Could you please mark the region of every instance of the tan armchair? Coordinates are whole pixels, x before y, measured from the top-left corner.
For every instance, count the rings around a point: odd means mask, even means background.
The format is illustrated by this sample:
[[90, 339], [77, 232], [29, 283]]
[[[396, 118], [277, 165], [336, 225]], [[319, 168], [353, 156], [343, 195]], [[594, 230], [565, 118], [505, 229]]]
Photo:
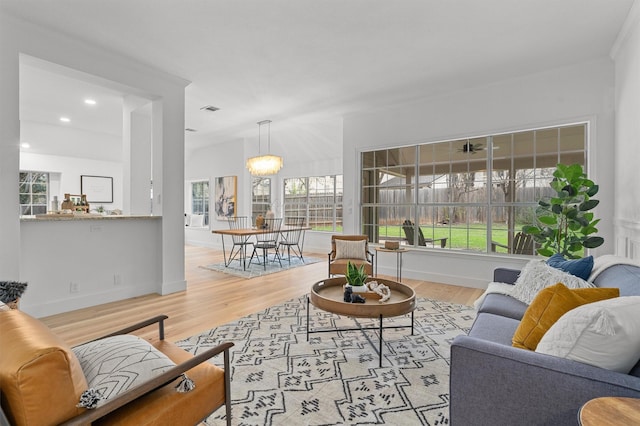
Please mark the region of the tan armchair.
[[348, 261], [358, 266], [364, 265], [366, 274], [373, 276], [373, 263], [374, 255], [369, 251], [368, 242], [368, 237], [365, 235], [333, 235], [331, 238], [331, 252], [328, 253], [328, 273], [330, 278], [333, 275], [346, 275]]
[[[194, 425], [199, 423], [222, 405], [226, 405], [226, 421], [230, 425], [230, 386], [229, 349], [234, 343], [224, 343], [195, 356], [164, 340], [164, 320], [169, 317], [161, 315], [110, 334], [94, 341], [104, 345], [118, 338], [135, 338], [128, 333], [158, 323], [159, 340], [150, 344], [146, 340], [138, 339], [141, 345], [148, 345], [150, 354], [163, 353], [155, 358], [168, 364], [160, 373], [131, 387], [112, 397], [103, 401], [94, 409], [77, 408], [81, 396], [89, 387], [82, 364], [82, 358], [77, 357], [72, 348], [67, 345], [40, 321], [19, 310], [0, 311], [0, 388], [2, 412], [0, 420], [4, 415], [13, 426], [32, 425], [104, 425]], [[196, 387], [181, 394], [174, 386], [185, 373]], [[224, 354], [224, 369], [205, 361], [220, 353]], [[122, 376], [111, 381], [119, 383]]]

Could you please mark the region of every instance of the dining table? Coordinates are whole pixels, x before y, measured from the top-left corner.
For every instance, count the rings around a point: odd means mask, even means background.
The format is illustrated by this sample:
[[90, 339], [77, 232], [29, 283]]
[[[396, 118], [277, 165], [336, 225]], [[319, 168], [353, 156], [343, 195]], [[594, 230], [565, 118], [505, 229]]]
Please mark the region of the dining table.
[[[274, 232], [272, 230], [255, 227], [250, 228], [230, 229], [217, 229], [211, 230], [212, 233], [221, 235], [225, 267], [228, 267], [232, 259], [227, 262], [227, 253], [225, 247], [224, 236], [238, 237], [242, 238], [245, 243], [253, 236]], [[304, 231], [313, 229], [308, 226], [298, 227], [300, 226], [291, 226], [283, 225], [279, 231], [281, 234], [300, 230]], [[246, 243], [243, 246], [243, 257], [246, 259]], [[243, 270], [246, 270], [246, 261], [243, 264]], [[230, 253], [228, 257], [232, 257]]]

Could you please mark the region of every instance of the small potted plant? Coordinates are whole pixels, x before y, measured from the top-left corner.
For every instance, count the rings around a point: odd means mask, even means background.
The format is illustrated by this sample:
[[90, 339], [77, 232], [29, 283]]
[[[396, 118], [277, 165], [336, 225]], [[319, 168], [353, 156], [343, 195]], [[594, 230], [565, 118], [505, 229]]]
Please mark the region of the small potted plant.
[[349, 261], [347, 264], [347, 269], [345, 277], [347, 281], [347, 285], [352, 287], [352, 292], [367, 292], [368, 288], [364, 281], [369, 277], [365, 272], [365, 265], [362, 265], [359, 267]]

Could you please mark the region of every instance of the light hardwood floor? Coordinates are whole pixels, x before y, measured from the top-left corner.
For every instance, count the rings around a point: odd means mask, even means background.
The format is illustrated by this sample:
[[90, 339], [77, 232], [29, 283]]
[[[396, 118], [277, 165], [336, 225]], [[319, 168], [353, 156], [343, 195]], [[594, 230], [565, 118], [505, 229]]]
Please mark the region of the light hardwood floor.
[[[222, 261], [222, 251], [194, 246], [185, 246], [185, 271], [187, 282], [187, 291], [164, 296], [154, 294], [142, 296], [42, 318], [43, 322], [71, 346], [84, 342], [159, 314], [170, 316], [165, 325], [165, 338], [170, 341], [176, 341], [285, 301], [306, 294], [313, 283], [327, 277], [327, 265], [325, 261], [249, 280], [204, 269], [198, 266]], [[407, 279], [402, 279], [404, 283], [415, 289], [417, 296], [469, 305], [483, 292], [478, 289]], [[153, 340], [157, 335], [157, 328], [149, 328], [138, 335]], [[305, 255], [326, 258], [326, 253], [319, 254], [305, 253]]]

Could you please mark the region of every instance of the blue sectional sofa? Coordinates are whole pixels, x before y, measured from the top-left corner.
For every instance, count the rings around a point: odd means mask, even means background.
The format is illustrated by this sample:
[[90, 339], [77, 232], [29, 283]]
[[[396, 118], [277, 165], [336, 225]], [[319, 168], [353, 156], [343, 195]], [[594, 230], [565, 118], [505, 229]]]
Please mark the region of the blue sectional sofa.
[[[619, 396], [640, 398], [640, 362], [627, 374], [612, 371], [571, 360], [513, 347], [512, 338], [528, 305], [504, 294], [487, 294], [479, 308], [477, 317], [468, 335], [456, 336], [451, 347], [450, 384], [450, 421], [452, 426], [485, 425], [577, 425], [578, 411], [582, 405], [593, 398], [605, 396]], [[598, 287], [616, 287], [620, 289], [620, 296], [640, 296], [640, 267], [628, 264], [621, 258], [621, 262], [608, 267], [598, 274], [592, 282]], [[494, 273], [494, 281], [514, 284], [520, 271], [509, 269], [496, 269]]]

